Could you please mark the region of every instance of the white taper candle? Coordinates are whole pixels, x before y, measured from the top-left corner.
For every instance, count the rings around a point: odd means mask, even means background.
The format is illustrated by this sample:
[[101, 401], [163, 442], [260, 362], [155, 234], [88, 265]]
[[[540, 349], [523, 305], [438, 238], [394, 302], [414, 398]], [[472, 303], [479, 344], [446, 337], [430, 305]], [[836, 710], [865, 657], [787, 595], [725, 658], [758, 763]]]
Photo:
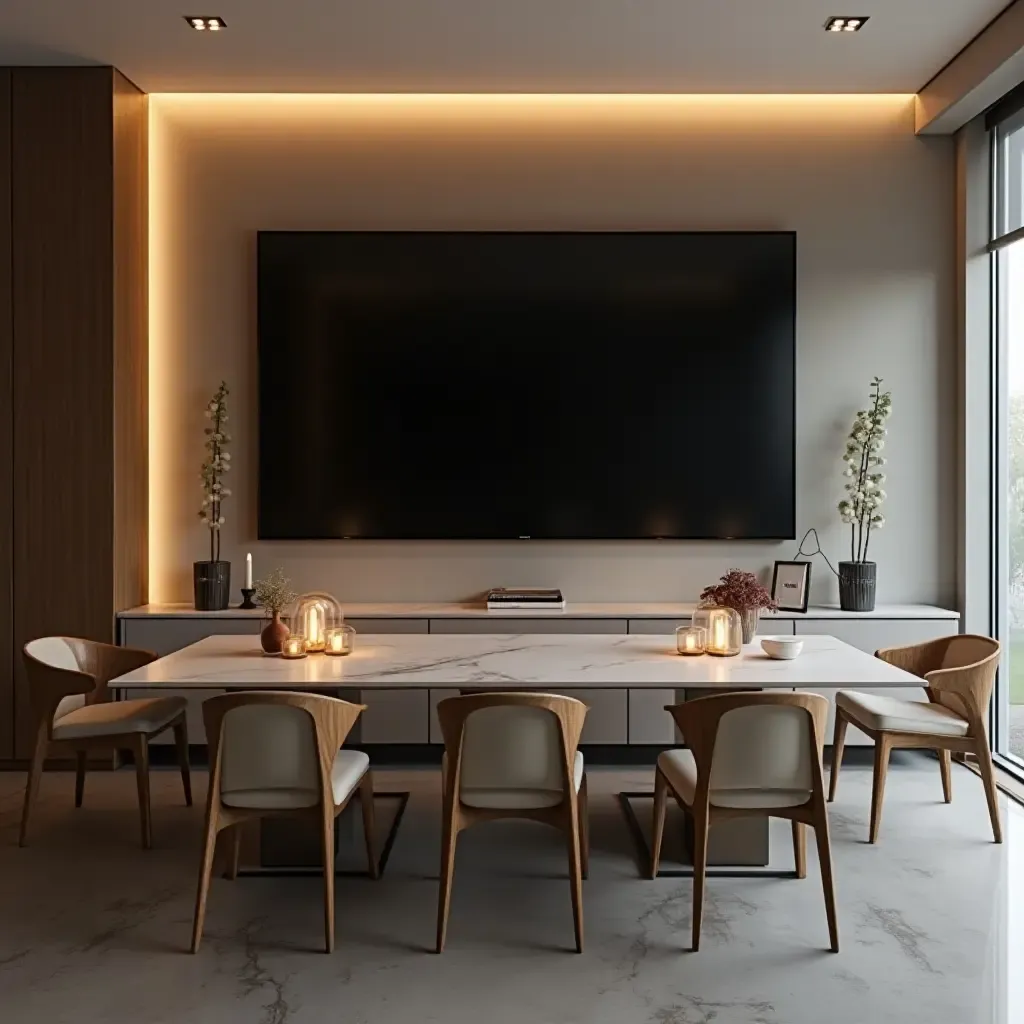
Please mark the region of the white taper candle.
[[250, 552], [246, 556], [245, 585], [245, 589], [251, 590], [253, 587], [252, 562], [252, 556]]

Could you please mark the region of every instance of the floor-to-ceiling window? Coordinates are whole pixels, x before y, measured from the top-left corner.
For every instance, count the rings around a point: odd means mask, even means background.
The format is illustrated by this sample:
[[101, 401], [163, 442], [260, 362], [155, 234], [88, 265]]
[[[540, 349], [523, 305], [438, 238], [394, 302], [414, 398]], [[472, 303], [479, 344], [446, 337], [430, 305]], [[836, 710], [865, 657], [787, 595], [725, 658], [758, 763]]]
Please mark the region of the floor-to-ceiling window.
[[997, 502], [995, 563], [997, 567], [995, 600], [998, 631], [1006, 652], [997, 687], [993, 738], [996, 751], [1024, 768], [1024, 109], [1009, 110], [992, 124], [993, 184], [993, 228], [992, 232], [994, 360]]

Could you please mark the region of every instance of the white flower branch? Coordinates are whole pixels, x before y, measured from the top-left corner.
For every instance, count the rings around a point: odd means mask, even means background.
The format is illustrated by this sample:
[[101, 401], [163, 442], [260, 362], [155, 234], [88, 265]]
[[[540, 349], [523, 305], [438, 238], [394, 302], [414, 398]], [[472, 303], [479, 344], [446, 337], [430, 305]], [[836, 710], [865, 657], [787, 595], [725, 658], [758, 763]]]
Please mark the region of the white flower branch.
[[837, 504], [842, 523], [851, 525], [851, 561], [866, 562], [872, 529], [881, 529], [886, 521], [880, 510], [887, 494], [882, 486], [887, 478], [881, 469], [886, 463], [886, 458], [881, 455], [887, 433], [886, 425], [892, 407], [891, 392], [881, 390], [882, 378], [876, 377], [872, 381], [871, 408], [858, 410], [843, 455], [846, 497]]

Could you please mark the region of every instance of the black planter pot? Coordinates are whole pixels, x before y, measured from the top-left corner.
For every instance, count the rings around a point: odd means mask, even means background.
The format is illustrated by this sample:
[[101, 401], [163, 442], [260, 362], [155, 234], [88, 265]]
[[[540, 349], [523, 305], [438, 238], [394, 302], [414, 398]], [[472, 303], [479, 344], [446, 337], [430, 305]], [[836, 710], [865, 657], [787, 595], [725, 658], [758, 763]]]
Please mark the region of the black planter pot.
[[205, 611], [225, 610], [228, 606], [230, 597], [230, 562], [222, 560], [218, 561], [194, 561], [194, 603], [196, 610]]
[[860, 562], [840, 561], [839, 566], [839, 578], [840, 606], [843, 611], [863, 612], [873, 611], [875, 607], [876, 577], [876, 562]]

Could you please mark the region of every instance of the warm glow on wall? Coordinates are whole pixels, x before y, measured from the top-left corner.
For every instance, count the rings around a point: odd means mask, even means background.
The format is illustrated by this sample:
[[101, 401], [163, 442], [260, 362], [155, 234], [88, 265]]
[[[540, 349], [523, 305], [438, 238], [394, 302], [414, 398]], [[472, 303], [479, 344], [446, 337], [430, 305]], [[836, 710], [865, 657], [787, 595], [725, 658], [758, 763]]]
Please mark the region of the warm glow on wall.
[[[204, 539], [198, 519], [203, 403], [222, 378], [230, 383], [236, 460], [223, 542], [238, 584], [246, 551], [253, 549], [257, 576], [280, 564], [301, 589], [329, 585], [326, 562], [344, 563], [343, 586], [398, 587], [412, 600], [416, 577], [439, 580], [430, 559], [444, 557], [442, 585], [460, 594], [498, 582], [500, 573], [468, 583], [473, 572], [506, 568], [475, 551], [463, 564], [445, 548], [255, 543], [256, 450], [254, 237], [258, 229], [468, 230], [805, 228], [834, 210], [834, 195], [865, 191], [861, 207], [879, 199], [890, 210], [915, 202], [906, 184], [930, 158], [925, 144], [914, 138], [913, 95], [154, 94], [149, 97], [150, 479], [150, 601], [187, 601], [191, 591], [191, 560], [203, 557]], [[862, 249], [885, 250], [881, 228], [852, 228]], [[602, 585], [628, 594], [628, 582], [614, 582], [615, 566], [602, 571]], [[657, 594], [647, 576], [643, 593]]]

